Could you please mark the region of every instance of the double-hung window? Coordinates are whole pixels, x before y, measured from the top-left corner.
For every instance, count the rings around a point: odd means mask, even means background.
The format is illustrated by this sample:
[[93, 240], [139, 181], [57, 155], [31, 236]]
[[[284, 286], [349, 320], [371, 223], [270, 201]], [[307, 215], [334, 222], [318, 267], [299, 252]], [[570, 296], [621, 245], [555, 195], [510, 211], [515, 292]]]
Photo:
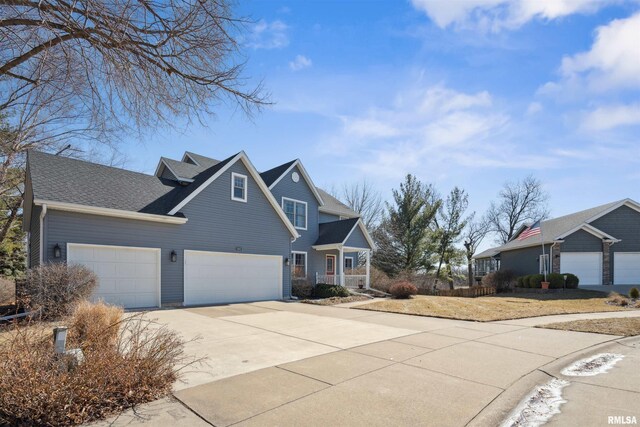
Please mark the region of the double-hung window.
[[354, 268], [353, 263], [354, 265], [354, 258], [352, 257], [345, 257], [344, 260], [344, 265], [345, 271], [350, 271]]
[[231, 196], [232, 200], [246, 202], [247, 200], [247, 176], [236, 173], [231, 173]]
[[284, 198], [282, 200], [282, 205], [284, 212], [295, 228], [300, 229], [307, 230], [307, 204], [308, 203], [292, 199]]
[[292, 252], [293, 264], [293, 278], [305, 278], [307, 274], [307, 256], [306, 252]]

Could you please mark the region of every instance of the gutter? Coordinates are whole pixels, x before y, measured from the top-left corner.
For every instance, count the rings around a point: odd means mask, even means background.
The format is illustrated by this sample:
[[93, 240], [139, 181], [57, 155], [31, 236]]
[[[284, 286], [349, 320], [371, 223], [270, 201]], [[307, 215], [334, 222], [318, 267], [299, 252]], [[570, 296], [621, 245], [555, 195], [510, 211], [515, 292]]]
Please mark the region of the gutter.
[[45, 202], [42, 206], [42, 210], [40, 214], [39, 221], [39, 228], [40, 226], [39, 233], [39, 266], [43, 265], [44, 259], [44, 247], [43, 243], [44, 239], [44, 219], [47, 212], [47, 205]]

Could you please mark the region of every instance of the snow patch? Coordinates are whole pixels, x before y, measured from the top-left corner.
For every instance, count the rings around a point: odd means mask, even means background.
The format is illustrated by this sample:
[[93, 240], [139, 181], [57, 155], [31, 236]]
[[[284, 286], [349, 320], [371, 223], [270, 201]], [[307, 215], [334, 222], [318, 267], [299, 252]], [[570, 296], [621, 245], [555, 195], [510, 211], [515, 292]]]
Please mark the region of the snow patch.
[[602, 373], [606, 373], [610, 369], [618, 362], [624, 358], [624, 356], [620, 354], [608, 353], [601, 353], [578, 361], [564, 368], [561, 373], [566, 376], [594, 376]]
[[570, 383], [560, 379], [553, 379], [546, 384], [536, 387], [531, 394], [524, 398], [511, 414], [501, 425], [501, 427], [537, 427], [543, 425], [548, 421], [556, 414], [560, 413], [560, 406], [567, 402], [562, 397], [562, 389]]

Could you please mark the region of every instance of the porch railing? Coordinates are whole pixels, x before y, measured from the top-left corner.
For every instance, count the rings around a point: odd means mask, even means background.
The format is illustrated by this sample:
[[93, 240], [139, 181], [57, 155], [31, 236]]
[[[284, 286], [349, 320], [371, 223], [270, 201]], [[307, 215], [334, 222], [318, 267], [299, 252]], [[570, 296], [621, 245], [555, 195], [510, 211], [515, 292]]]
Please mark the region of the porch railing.
[[[363, 288], [366, 287], [366, 283], [367, 275], [352, 275], [346, 274], [344, 277], [344, 286], [348, 288], [359, 288], [361, 284]], [[333, 285], [336, 285], [340, 284], [340, 275], [328, 275], [316, 273], [316, 284], [321, 283]]]

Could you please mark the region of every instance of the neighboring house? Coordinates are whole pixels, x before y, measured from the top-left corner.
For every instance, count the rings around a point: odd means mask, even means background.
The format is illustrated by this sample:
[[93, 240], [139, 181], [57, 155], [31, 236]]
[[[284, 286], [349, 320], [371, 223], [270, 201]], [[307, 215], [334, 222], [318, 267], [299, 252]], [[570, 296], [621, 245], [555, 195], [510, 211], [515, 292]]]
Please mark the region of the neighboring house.
[[[95, 297], [130, 308], [166, 305], [197, 305], [291, 298], [291, 276], [303, 276], [312, 281], [350, 285], [369, 284], [369, 261], [374, 245], [357, 213], [315, 186], [298, 159], [259, 174], [243, 151], [220, 161], [186, 151], [181, 161], [161, 157], [154, 176], [34, 151], [28, 154], [24, 209], [24, 228], [28, 233], [29, 264], [33, 267], [44, 263], [62, 261], [86, 265], [97, 273], [100, 282]], [[355, 276], [350, 274], [356, 266], [359, 252], [366, 264], [366, 274]]]
[[517, 276], [548, 272], [576, 274], [580, 280], [580, 286], [621, 285], [640, 285], [640, 204], [630, 199], [625, 199], [561, 217], [541, 222], [541, 233], [522, 239], [521, 234], [529, 228], [522, 226], [510, 241], [499, 247], [489, 249], [474, 256], [475, 261], [476, 275], [482, 275], [497, 269], [508, 269], [514, 271]]

